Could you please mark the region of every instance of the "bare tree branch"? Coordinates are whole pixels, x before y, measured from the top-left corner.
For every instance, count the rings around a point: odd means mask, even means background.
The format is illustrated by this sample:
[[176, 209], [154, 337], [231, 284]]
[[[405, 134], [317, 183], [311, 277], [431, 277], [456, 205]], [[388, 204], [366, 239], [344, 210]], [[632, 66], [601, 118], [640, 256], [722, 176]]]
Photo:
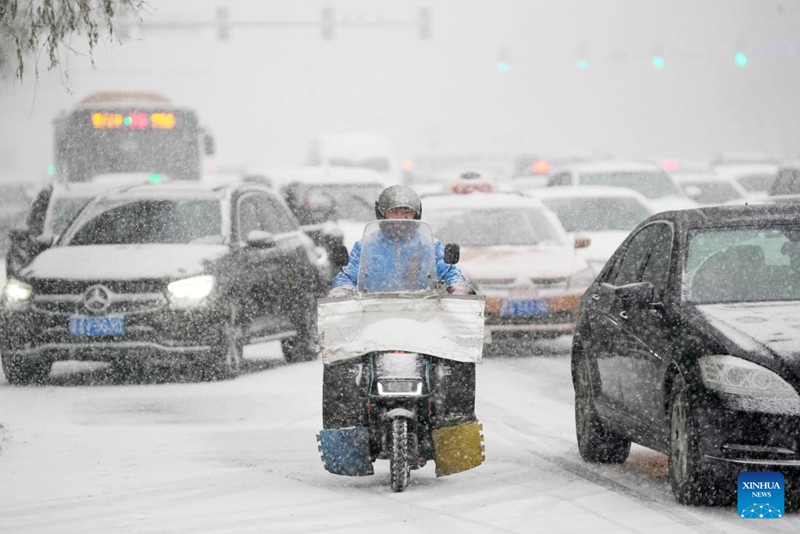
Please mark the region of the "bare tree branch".
[[[48, 59], [47, 68], [51, 70], [61, 67], [62, 53], [74, 53], [68, 42], [68, 38], [76, 35], [85, 37], [88, 45], [90, 60], [94, 63], [92, 52], [99, 42], [104, 32], [110, 41], [114, 38], [114, 17], [121, 11], [138, 13], [146, 3], [146, 0], [0, 0], [0, 68], [7, 68], [11, 54], [15, 57], [14, 76], [22, 80], [26, 71], [25, 57], [29, 54], [45, 53]], [[34, 72], [38, 78], [38, 61], [36, 61]]]

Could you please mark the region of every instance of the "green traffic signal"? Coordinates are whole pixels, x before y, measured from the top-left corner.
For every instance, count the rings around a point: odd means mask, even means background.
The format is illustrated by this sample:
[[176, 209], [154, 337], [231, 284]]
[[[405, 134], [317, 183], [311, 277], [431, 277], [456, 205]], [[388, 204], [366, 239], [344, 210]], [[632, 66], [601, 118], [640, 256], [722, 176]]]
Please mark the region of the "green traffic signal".
[[588, 62], [585, 58], [581, 58], [577, 60], [576, 65], [579, 70], [587, 70], [588, 68]]
[[497, 63], [497, 71], [504, 74], [509, 72], [511, 68], [510, 64], [505, 61], [501, 61]]
[[748, 63], [748, 58], [746, 54], [742, 52], [737, 52], [734, 57], [735, 63], [738, 67], [746, 67]]
[[652, 59], [652, 64], [654, 68], [659, 69], [663, 69], [665, 66], [665, 61], [663, 57], [659, 56], [653, 56]]

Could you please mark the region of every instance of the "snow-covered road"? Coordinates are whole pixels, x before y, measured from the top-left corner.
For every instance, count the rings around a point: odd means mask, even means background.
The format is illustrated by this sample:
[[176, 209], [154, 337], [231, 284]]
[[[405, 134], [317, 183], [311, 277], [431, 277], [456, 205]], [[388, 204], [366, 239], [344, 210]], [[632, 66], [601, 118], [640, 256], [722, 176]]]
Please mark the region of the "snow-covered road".
[[[412, 483], [404, 494], [390, 492], [387, 461], [376, 464], [376, 475], [364, 478], [337, 477], [323, 470], [314, 438], [320, 426], [321, 362], [283, 365], [276, 343], [247, 347], [250, 371], [236, 380], [213, 383], [175, 382], [113, 385], [102, 367], [58, 363], [46, 386], [12, 387], [0, 380], [0, 532], [50, 533], [169, 532], [243, 532], [518, 533], [541, 532], [675, 533], [800, 532], [800, 518], [796, 513], [777, 520], [743, 520], [733, 508], [689, 508], [676, 504], [670, 492], [664, 456], [635, 446], [627, 463], [613, 468], [582, 463], [575, 444], [567, 337], [551, 342], [523, 348], [516, 357], [488, 357], [478, 369], [477, 414], [484, 424], [486, 463], [472, 471], [437, 479], [432, 464], [412, 473]], [[516, 352], [511, 346], [500, 347], [495, 353]], [[544, 352], [531, 355], [532, 347]]]

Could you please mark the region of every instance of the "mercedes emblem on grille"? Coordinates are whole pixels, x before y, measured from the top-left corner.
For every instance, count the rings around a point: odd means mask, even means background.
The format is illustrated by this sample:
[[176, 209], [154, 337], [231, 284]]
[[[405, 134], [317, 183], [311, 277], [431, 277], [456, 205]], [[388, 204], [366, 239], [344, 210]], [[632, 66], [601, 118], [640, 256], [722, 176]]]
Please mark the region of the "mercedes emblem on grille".
[[107, 310], [111, 302], [111, 291], [103, 285], [93, 285], [86, 290], [83, 296], [83, 302], [86, 309], [94, 313], [101, 313]]

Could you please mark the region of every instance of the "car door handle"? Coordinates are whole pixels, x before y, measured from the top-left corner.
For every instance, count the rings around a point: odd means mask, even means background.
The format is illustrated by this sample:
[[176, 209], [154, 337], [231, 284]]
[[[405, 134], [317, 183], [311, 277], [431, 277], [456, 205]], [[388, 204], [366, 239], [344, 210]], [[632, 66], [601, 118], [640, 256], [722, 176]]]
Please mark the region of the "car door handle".
[[623, 319], [627, 320], [629, 317], [627, 313], [627, 311], [623, 310], [619, 312], [619, 316]]
[[598, 293], [594, 293], [591, 298], [595, 301], [599, 301], [600, 299], [600, 295]]

